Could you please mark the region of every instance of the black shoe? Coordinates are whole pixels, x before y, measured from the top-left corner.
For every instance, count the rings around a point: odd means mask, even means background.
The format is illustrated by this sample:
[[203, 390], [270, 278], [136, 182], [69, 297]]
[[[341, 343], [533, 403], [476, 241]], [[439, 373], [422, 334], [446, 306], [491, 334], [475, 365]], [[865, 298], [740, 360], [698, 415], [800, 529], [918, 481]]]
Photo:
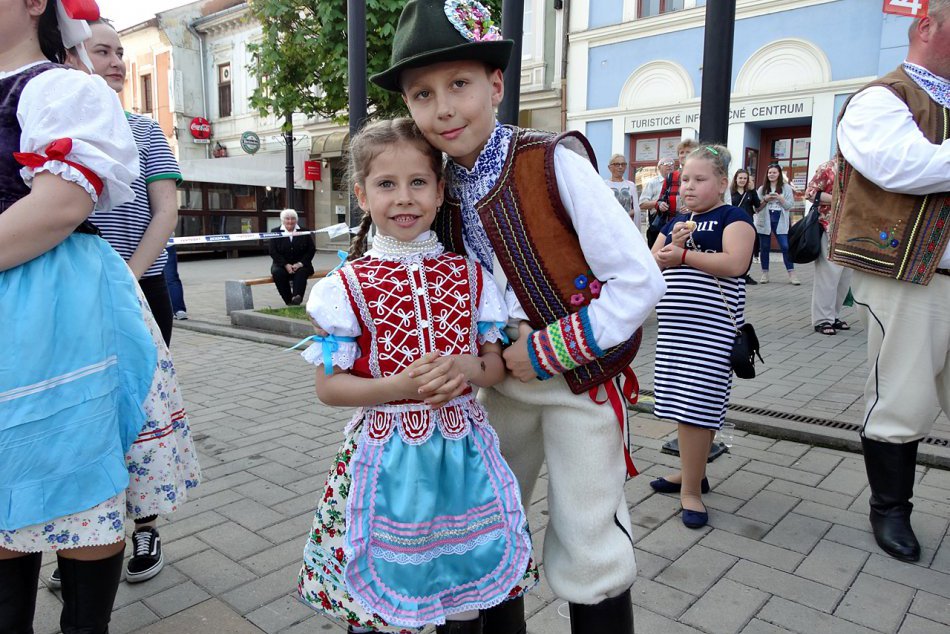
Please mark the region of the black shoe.
[[[681, 483], [673, 483], [661, 477], [650, 482], [650, 486], [656, 491], [662, 493], [679, 493], [681, 490]], [[705, 494], [710, 491], [710, 486], [707, 478], [705, 476], [701, 482], [701, 493]]]
[[62, 585], [61, 575], [58, 567], [52, 571], [49, 577], [48, 582], [48, 588], [53, 589], [60, 589]]
[[303, 299], [301, 295], [294, 295], [291, 299], [290, 301], [290, 305], [298, 305], [302, 304]]
[[526, 634], [526, 627], [524, 603], [524, 597], [520, 596], [516, 598], [507, 600], [491, 608], [482, 611], [483, 626], [485, 634]]
[[0, 560], [0, 619], [0, 632], [18, 634], [33, 633], [32, 625], [34, 617], [37, 587], [42, 557], [41, 553], [31, 553], [24, 556]]
[[161, 543], [161, 539], [157, 530], [149, 527], [136, 530], [132, 535], [133, 547], [133, 553], [127, 564], [126, 573], [126, 580], [130, 583], [137, 583], [145, 581], [154, 577], [161, 571], [164, 565], [164, 561]]
[[755, 285], [759, 284], [749, 275], [747, 273], [744, 277], [744, 279], [747, 285]]
[[606, 599], [595, 605], [569, 603], [569, 608], [571, 624], [571, 634], [634, 634], [634, 623], [630, 590], [628, 589], [616, 597]]
[[62, 578], [62, 589], [63, 607], [60, 620], [60, 626], [63, 634], [107, 634], [113, 606], [121, 575], [124, 549], [105, 559], [92, 561], [81, 561], [58, 556], [58, 565]]
[[902, 561], [915, 562], [920, 559], [920, 546], [909, 521], [913, 506], [910, 501], [913, 496], [913, 490], [918, 442], [898, 444], [876, 441], [861, 437], [865, 463], [871, 490], [869, 518], [876, 541], [885, 552]]
[[685, 527], [692, 529], [697, 529], [706, 526], [708, 522], [708, 512], [704, 511], [695, 511], [683, 508], [681, 515], [681, 519]]
[[436, 634], [483, 634], [483, 630], [481, 617], [475, 619], [464, 621], [448, 621], [443, 625], [436, 626]]

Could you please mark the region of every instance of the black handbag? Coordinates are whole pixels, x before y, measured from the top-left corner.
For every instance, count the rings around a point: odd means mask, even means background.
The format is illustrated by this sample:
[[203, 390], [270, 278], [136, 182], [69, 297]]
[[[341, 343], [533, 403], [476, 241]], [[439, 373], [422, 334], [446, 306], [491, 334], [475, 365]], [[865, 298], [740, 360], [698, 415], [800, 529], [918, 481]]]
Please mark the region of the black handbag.
[[808, 213], [791, 227], [788, 233], [789, 249], [788, 247], [789, 256], [795, 264], [805, 264], [813, 262], [818, 259], [821, 248], [821, 238], [823, 230], [819, 221], [819, 203], [815, 202], [811, 207]]
[[756, 355], [764, 365], [760, 352], [760, 344], [752, 324], [747, 322], [741, 326], [736, 325], [734, 314], [729, 306], [717, 277], [716, 282], [735, 331], [735, 335], [730, 356], [731, 368], [737, 377], [743, 379], [752, 379], [756, 377], [755, 362]]

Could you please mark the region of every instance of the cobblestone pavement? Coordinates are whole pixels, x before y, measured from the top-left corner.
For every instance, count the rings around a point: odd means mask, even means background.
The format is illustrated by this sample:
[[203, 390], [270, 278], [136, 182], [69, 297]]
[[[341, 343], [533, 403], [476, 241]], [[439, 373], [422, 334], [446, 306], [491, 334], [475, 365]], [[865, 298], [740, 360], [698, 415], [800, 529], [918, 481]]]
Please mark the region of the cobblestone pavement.
[[[920, 467], [913, 520], [924, 549], [920, 565], [903, 564], [880, 553], [873, 541], [866, 518], [868, 491], [859, 455], [739, 433], [731, 452], [710, 464], [710, 526], [696, 532], [682, 527], [677, 497], [652, 493], [648, 481], [676, 467], [676, 459], [658, 451], [674, 427], [642, 413], [631, 418], [638, 446], [634, 456], [643, 474], [627, 483], [640, 575], [632, 590], [638, 633], [718, 632], [770, 633], [787, 632], [947, 632], [950, 627], [950, 472]], [[159, 576], [145, 583], [120, 586], [111, 632], [186, 633], [193, 632], [343, 632], [342, 628], [294, 600], [294, 588], [305, 534], [348, 411], [321, 406], [313, 396], [311, 372], [296, 355], [274, 346], [180, 330], [175, 333], [173, 348], [204, 470], [204, 482], [181, 512], [159, 521], [168, 563]], [[527, 599], [532, 634], [569, 633], [565, 606], [544, 583]], [[57, 632], [59, 596], [40, 588], [36, 633]], [[546, 481], [542, 478], [528, 509], [539, 555], [546, 522]], [[44, 579], [53, 567], [50, 558], [43, 569]]]

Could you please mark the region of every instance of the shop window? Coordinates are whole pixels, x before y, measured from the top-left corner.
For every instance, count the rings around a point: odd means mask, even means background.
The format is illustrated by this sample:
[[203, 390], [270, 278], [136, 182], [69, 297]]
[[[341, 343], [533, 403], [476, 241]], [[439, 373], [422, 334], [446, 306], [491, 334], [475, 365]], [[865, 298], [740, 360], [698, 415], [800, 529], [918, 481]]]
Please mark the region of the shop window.
[[231, 76], [231, 67], [229, 62], [218, 66], [218, 94], [219, 116], [221, 118], [231, 117], [232, 111]]
[[265, 189], [262, 201], [261, 208], [262, 210], [267, 211], [275, 210], [279, 211], [285, 208], [285, 189], [267, 186]]
[[670, 12], [684, 10], [684, 0], [639, 0], [638, 13], [638, 18], [650, 17]]
[[207, 187], [208, 203], [208, 210], [226, 210], [257, 211], [256, 193], [253, 186], [240, 185], [214, 184]]
[[142, 114], [150, 115], [153, 111], [152, 90], [152, 81], [151, 74], [141, 76], [141, 85], [142, 89], [141, 102], [141, 108]]
[[254, 217], [226, 214], [228, 215], [213, 215], [209, 217], [210, 227], [210, 233], [215, 234], [252, 233], [257, 233], [258, 220]]
[[204, 209], [202, 197], [202, 192], [200, 183], [185, 183], [178, 188], [178, 207], [182, 210], [200, 210]]

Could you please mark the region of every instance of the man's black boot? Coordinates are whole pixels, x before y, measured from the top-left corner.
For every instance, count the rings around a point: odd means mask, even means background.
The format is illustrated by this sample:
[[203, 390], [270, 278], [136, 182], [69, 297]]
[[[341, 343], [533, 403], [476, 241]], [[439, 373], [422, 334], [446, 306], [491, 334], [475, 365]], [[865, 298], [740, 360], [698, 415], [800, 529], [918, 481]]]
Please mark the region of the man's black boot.
[[516, 598], [507, 600], [491, 608], [482, 611], [484, 634], [526, 634], [526, 628], [524, 601], [523, 595]]
[[869, 518], [876, 541], [883, 550], [892, 556], [903, 561], [916, 562], [920, 556], [920, 546], [910, 523], [910, 517], [913, 505], [910, 501], [913, 496], [918, 441], [907, 443], [887, 443], [861, 437], [867, 473], [871, 490]]
[[64, 603], [60, 623], [63, 634], [108, 634], [108, 626], [121, 574], [124, 553], [124, 549], [114, 555], [101, 560], [85, 561], [58, 557], [58, 564], [62, 580], [62, 595]]
[[628, 589], [618, 596], [606, 599], [595, 605], [569, 603], [571, 634], [634, 634], [634, 623], [630, 590]]
[[34, 615], [38, 580], [42, 557], [42, 553], [31, 553], [24, 556], [8, 559], [0, 560], [0, 634], [34, 634], [32, 624]]

